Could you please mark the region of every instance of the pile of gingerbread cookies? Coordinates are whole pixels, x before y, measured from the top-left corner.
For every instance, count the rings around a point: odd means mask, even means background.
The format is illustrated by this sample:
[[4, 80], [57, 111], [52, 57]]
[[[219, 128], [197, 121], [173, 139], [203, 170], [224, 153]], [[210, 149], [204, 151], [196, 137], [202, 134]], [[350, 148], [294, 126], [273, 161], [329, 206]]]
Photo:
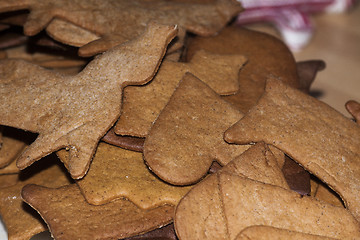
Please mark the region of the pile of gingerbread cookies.
[[310, 95], [310, 87], [318, 72], [326, 67], [322, 60], [296, 61], [285, 44], [275, 37], [233, 25], [232, 21], [242, 10], [241, 4], [234, 0], [146, 0], [126, 1], [122, 0], [26, 1], [0, 0], [0, 215], [10, 240], [27, 239], [47, 230], [54, 239], [253, 239], [360, 239], [360, 103], [348, 101], [345, 106], [354, 119], [348, 118]]

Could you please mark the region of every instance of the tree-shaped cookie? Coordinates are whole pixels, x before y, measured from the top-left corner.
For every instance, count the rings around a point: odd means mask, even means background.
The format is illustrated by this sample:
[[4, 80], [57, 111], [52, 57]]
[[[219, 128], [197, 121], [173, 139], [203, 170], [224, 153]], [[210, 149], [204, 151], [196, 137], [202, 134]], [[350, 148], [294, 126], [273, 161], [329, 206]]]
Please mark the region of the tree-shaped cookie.
[[292, 88], [276, 79], [268, 79], [265, 93], [256, 105], [240, 120], [225, 133], [225, 141], [242, 144], [253, 142], [264, 141], [282, 150], [307, 170], [326, 183], [341, 196], [350, 212], [358, 219], [360, 218], [360, 126], [350, 120], [326, 104], [297, 90]]
[[173, 1], [157, 0], [150, 1], [136, 0], [132, 1], [124, 0], [79, 0], [75, 1], [69, 0], [62, 1], [50, 0], [28, 0], [22, 1], [2, 0], [0, 6], [1, 12], [23, 9], [29, 9], [30, 13], [24, 26], [24, 30], [27, 35], [35, 35], [47, 26], [53, 18], [57, 18], [65, 20], [75, 25], [101, 36], [101, 38], [87, 45], [80, 50], [81, 55], [92, 55], [106, 50], [114, 46], [136, 37], [143, 32], [145, 27], [151, 20], [161, 24], [172, 25], [177, 25], [182, 29], [205, 36], [212, 35], [216, 33], [223, 27], [242, 10], [241, 4], [234, 0], [219, 0], [209, 3], [185, 3]]
[[246, 150], [250, 146], [237, 146], [226, 143], [223, 138], [223, 132], [239, 120], [243, 115], [239, 110], [229, 103], [224, 100], [206, 84], [188, 72], [181, 81], [167, 104], [158, 117], [151, 128], [144, 145], [144, 153], [145, 161], [153, 172], [162, 179], [172, 184], [181, 185], [191, 184], [200, 180], [208, 171], [213, 161], [217, 161], [222, 165], [226, 164]]
[[76, 185], [69, 185], [55, 189], [32, 184], [24, 187], [22, 191], [22, 196], [25, 202], [37, 210], [48, 225], [50, 231], [53, 237], [60, 240], [65, 239], [122, 239], [126, 237], [134, 236], [152, 230], [170, 223], [173, 216], [174, 207], [170, 205], [165, 205], [143, 211], [131, 202], [125, 199], [116, 200], [104, 205], [98, 206], [91, 205], [86, 202]]
[[124, 89], [124, 95], [121, 115], [115, 126], [115, 134], [146, 137], [153, 123], [170, 98], [176, 87], [186, 72], [190, 72], [208, 85], [216, 92], [221, 95], [230, 95], [235, 93], [239, 90], [238, 81], [238, 76], [240, 68], [242, 67], [246, 60], [245, 56], [233, 54], [213, 54], [203, 51], [198, 51], [194, 56], [191, 61], [187, 63], [170, 61], [164, 60], [159, 70], [152, 81], [148, 84], [143, 86], [129, 86]]
[[29, 131], [39, 133], [37, 138], [20, 156], [17, 161], [18, 168], [23, 169], [42, 157], [61, 148], [68, 148], [70, 156], [69, 170], [73, 178], [82, 178], [87, 170], [99, 140], [115, 122], [120, 116], [122, 88], [130, 84], [143, 84], [151, 80], [157, 69], [164, 54], [167, 45], [177, 32], [175, 26], [163, 26], [152, 24], [143, 35], [136, 39], [114, 48], [90, 62], [83, 71], [74, 76], [66, 76], [46, 70], [42, 68], [23, 61], [11, 60], [4, 60], [0, 62], [0, 124], [23, 129]]

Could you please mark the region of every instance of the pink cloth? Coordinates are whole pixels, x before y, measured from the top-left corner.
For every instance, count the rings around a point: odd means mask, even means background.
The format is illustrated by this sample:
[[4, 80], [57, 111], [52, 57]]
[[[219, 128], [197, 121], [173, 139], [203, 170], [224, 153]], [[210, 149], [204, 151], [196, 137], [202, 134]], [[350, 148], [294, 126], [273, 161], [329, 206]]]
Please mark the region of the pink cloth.
[[355, 4], [355, 0], [239, 0], [245, 9], [238, 17], [236, 21], [238, 25], [243, 25], [251, 23], [262, 22], [270, 22], [278, 29], [284, 40], [291, 49], [295, 51], [302, 49], [310, 40], [313, 34], [314, 28], [309, 15], [320, 12], [343, 12], [345, 11]]

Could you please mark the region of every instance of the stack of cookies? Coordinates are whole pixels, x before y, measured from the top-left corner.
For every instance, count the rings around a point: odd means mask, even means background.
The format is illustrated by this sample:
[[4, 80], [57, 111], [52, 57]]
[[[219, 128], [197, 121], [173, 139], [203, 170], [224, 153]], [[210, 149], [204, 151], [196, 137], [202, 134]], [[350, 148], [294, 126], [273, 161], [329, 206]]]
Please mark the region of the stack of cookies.
[[326, 68], [322, 60], [297, 62], [284, 43], [266, 34], [234, 26], [231, 21], [243, 10], [236, 0], [136, 0], [21, 1], [2, 0], [0, 4], [0, 128], [0, 214], [9, 239], [29, 239], [48, 229], [53, 239], [264, 239], [360, 239], [360, 104], [350, 100], [345, 106], [354, 119], [350, 119], [308, 94], [318, 71]]

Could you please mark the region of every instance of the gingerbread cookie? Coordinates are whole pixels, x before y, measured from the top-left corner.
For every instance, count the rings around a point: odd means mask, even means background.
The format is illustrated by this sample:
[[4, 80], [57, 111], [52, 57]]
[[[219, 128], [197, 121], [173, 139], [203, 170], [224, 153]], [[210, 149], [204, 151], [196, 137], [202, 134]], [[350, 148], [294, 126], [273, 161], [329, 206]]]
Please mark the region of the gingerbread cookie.
[[55, 18], [59, 18], [67, 21], [86, 30], [88, 30], [101, 37], [99, 40], [93, 41], [81, 48], [79, 53], [84, 56], [93, 55], [137, 37], [142, 33], [149, 22], [154, 21], [160, 24], [173, 25], [177, 25], [182, 29], [204, 36], [213, 35], [219, 31], [234, 17], [242, 10], [241, 4], [233, 0], [223, 0], [206, 3], [191, 3], [171, 2], [162, 0], [148, 1], [105, 0], [100, 2], [94, 0], [66, 1], [57, 1], [51, 0], [41, 1], [29, 0], [25, 2], [14, 2], [10, 0], [3, 2], [0, 12], [24, 9], [30, 9], [30, 13], [24, 26], [24, 32], [28, 35], [34, 35], [38, 33], [43, 29]]
[[[144, 162], [142, 153], [127, 150], [101, 142], [98, 147], [88, 174], [83, 179], [76, 181], [80, 189], [85, 198], [90, 204], [97, 205], [105, 204], [115, 199], [126, 198], [142, 209], [148, 209], [167, 204], [176, 206], [182, 197], [189, 191], [190, 187], [184, 187], [174, 186], [166, 183], [157, 178], [151, 172], [147, 167]], [[57, 154], [63, 162], [68, 162], [66, 151], [63, 150]]]
[[121, 101], [121, 88], [130, 84], [143, 84], [151, 80], [156, 71], [165, 52], [167, 45], [176, 34], [176, 28], [172, 26], [162, 26], [153, 24], [140, 38], [112, 49], [90, 62], [83, 71], [74, 76], [67, 76], [49, 71], [23, 61], [9, 60], [3, 60], [0, 65], [0, 92], [1, 99], [0, 104], [1, 124], [39, 133], [38, 137], [20, 156], [17, 161], [17, 165], [21, 170], [50, 153], [58, 150], [67, 147], [70, 154], [69, 170], [73, 178], [82, 178], [86, 173], [99, 140], [115, 122], [120, 115]]
[[211, 54], [204, 51], [198, 51], [197, 53], [189, 63], [176, 62], [170, 61], [165, 59], [162, 64], [159, 70], [152, 81], [148, 84], [143, 86], [129, 86], [124, 89], [124, 97], [121, 115], [115, 127], [115, 134], [128, 135], [140, 137], [146, 137], [153, 123], [158, 116], [161, 110], [165, 107], [176, 87], [186, 72], [190, 72], [211, 87], [217, 93], [222, 95], [235, 94], [238, 90], [238, 78], [239, 70], [246, 61], [245, 57], [238, 55], [227, 55]]
[[244, 115], [239, 110], [229, 103], [224, 100], [207, 85], [188, 72], [181, 81], [167, 104], [154, 123], [145, 141], [144, 148], [144, 156], [146, 163], [155, 174], [165, 181], [177, 185], [185, 185], [192, 184], [200, 180], [208, 171], [213, 161], [217, 161], [223, 165], [227, 164], [235, 157], [239, 155], [246, 150], [249, 146], [239, 146], [227, 144], [223, 138], [223, 132]]
[[131, 202], [123, 199], [116, 200], [104, 205], [98, 206], [91, 205], [86, 202], [76, 185], [69, 185], [55, 189], [31, 184], [24, 187], [21, 194], [25, 202], [38, 211], [47, 224], [52, 235], [56, 239], [119, 239], [137, 235], [165, 225], [171, 222], [174, 207], [169, 205], [160, 206], [156, 208], [145, 210], [140, 209]]
[[249, 111], [239, 122], [226, 131], [225, 136], [226, 141], [241, 144], [252, 142], [264, 141], [279, 148], [310, 172], [326, 183], [340, 195], [349, 211], [358, 219], [360, 219], [360, 167], [360, 129], [358, 125], [324, 103], [284, 84], [276, 79], [268, 79], [265, 93], [256, 106]]
[[190, 40], [187, 50], [186, 56], [186, 60], [190, 60], [198, 50], [202, 49], [212, 53], [223, 54], [240, 54], [245, 56], [248, 60], [246, 65], [244, 66], [239, 75], [239, 91], [234, 95], [223, 97], [228, 101], [237, 106], [241, 111], [245, 113], [254, 105], [261, 96], [264, 91], [266, 78], [272, 75], [277, 77], [291, 86], [298, 88], [300, 87], [296, 63], [294, 58], [291, 52], [283, 42], [276, 38], [267, 34], [250, 30], [236, 26], [228, 26], [221, 31], [218, 35], [211, 37], [196, 37]]
[[17, 175], [18, 179], [16, 184], [4, 188], [0, 188], [0, 214], [7, 229], [9, 239], [21, 239], [25, 240], [29, 239], [34, 235], [47, 229], [44, 223], [31, 208], [24, 204], [21, 198], [21, 190], [23, 186], [30, 183], [39, 184], [50, 187], [59, 187], [70, 183], [67, 175], [63, 168], [58, 164], [54, 164], [54, 162], [59, 160], [53, 155], [47, 157], [48, 162], [45, 161], [37, 163], [22, 172], [21, 174]]
[[292, 191], [274, 185], [266, 184], [233, 174], [220, 172], [205, 179], [195, 187], [191, 189], [187, 195], [183, 198], [177, 206], [174, 223], [179, 239], [235, 239], [236, 236], [247, 227], [255, 225], [262, 225], [286, 229], [303, 233], [323, 236], [341, 239], [351, 239], [360, 237], [360, 228], [358, 223], [354, 217], [345, 209], [331, 205], [307, 196], [302, 197], [298, 194]]

